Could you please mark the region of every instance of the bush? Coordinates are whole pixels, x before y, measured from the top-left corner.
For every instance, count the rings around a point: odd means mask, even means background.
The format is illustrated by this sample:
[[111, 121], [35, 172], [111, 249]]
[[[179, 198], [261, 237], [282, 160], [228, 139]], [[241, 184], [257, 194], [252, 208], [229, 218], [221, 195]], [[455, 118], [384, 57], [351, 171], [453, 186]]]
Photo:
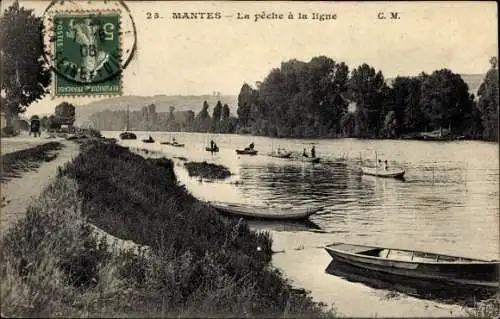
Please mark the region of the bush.
[[208, 179], [224, 179], [230, 177], [231, 173], [228, 168], [221, 165], [212, 164], [205, 161], [203, 162], [192, 162], [184, 163], [184, 165], [188, 171], [189, 176], [195, 176]]

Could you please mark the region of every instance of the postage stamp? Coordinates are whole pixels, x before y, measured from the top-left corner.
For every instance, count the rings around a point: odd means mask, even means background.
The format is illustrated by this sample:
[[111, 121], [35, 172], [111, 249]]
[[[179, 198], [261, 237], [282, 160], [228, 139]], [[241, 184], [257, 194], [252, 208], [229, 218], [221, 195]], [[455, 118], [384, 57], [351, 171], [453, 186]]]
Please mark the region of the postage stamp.
[[116, 10], [109, 11], [81, 12], [57, 12], [53, 17], [54, 40], [52, 48], [54, 76], [53, 91], [56, 96], [91, 94], [119, 94], [121, 90], [121, 69], [120, 12]]

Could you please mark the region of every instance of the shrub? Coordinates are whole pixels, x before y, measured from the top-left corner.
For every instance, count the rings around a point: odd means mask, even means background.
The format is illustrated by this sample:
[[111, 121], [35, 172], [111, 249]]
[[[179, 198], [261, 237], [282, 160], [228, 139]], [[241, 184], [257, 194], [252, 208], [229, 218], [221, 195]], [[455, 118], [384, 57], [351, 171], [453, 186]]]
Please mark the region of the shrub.
[[205, 161], [203, 162], [192, 162], [184, 163], [184, 165], [188, 171], [189, 176], [197, 176], [202, 178], [211, 179], [224, 179], [232, 175], [228, 168], [221, 165], [212, 164]]

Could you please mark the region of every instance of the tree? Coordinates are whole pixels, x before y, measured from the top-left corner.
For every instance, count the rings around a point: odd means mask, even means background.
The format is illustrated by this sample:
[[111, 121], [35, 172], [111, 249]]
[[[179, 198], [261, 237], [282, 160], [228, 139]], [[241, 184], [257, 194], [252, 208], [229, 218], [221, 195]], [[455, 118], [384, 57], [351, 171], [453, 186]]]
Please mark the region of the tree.
[[169, 109], [169, 113], [168, 117], [167, 122], [171, 122], [175, 121], [175, 117], [174, 114], [175, 108], [174, 106], [170, 106]]
[[73, 125], [73, 124], [75, 120], [75, 106], [72, 104], [67, 102], [63, 102], [56, 106], [55, 111], [55, 121], [60, 125]]
[[246, 83], [244, 83], [241, 88], [238, 97], [238, 106], [237, 113], [239, 118], [243, 125], [247, 125], [248, 123], [250, 112], [251, 105], [255, 102], [255, 91]]
[[[421, 98], [421, 92], [422, 80], [428, 75], [422, 74], [417, 77], [408, 78], [407, 87], [403, 90], [407, 90], [403, 94], [401, 103], [405, 104], [404, 113], [403, 124], [405, 132], [418, 132], [427, 131], [429, 123], [425, 116], [423, 109], [420, 102]], [[400, 88], [394, 88], [396, 97], [396, 103], [399, 103]]]
[[47, 128], [51, 130], [56, 130], [60, 128], [62, 126], [56, 121], [56, 117], [54, 115], [50, 115], [48, 118], [47, 123]]
[[194, 125], [193, 129], [196, 131], [201, 132], [205, 132], [209, 131], [211, 124], [211, 120], [210, 116], [208, 112], [209, 105], [207, 101], [204, 101], [202, 109], [196, 116], [194, 120]]
[[216, 105], [213, 110], [213, 114], [212, 118], [214, 122], [217, 122], [221, 120], [222, 112], [222, 105], [220, 101], [217, 101]]
[[41, 127], [44, 129], [47, 129], [48, 127], [48, 118], [47, 116], [43, 116], [40, 120]]
[[223, 107], [222, 112], [222, 116], [221, 118], [223, 121], [229, 119], [230, 115], [230, 109], [228, 105], [229, 104], [224, 104]]
[[382, 107], [384, 102], [386, 89], [387, 86], [381, 71], [376, 72], [374, 68], [365, 63], [352, 71], [348, 84], [349, 92], [360, 111], [357, 117], [358, 121], [362, 119], [366, 120], [365, 125], [357, 125], [360, 131], [357, 133], [367, 137], [376, 137], [378, 134], [381, 127], [381, 122], [380, 120], [383, 108]]
[[483, 138], [492, 141], [498, 141], [499, 102], [497, 58], [493, 56], [490, 60], [491, 67], [487, 73], [483, 82], [480, 86], [478, 92], [479, 99], [478, 102], [478, 108], [482, 114]]
[[42, 43], [44, 28], [42, 19], [34, 15], [32, 10], [27, 10], [19, 6], [18, 1], [15, 1], [12, 6], [6, 9], [0, 19], [1, 30], [0, 35], [0, 54], [2, 74], [2, 81], [0, 81], [1, 101], [6, 114], [7, 126], [9, 127], [13, 124], [11, 120], [20, 113], [25, 112], [26, 108], [33, 102], [41, 98], [48, 93], [48, 87], [50, 83], [51, 77], [50, 71], [43, 59], [43, 43]]
[[464, 119], [472, 110], [472, 101], [468, 91], [468, 87], [459, 74], [454, 73], [448, 69], [441, 69], [434, 72], [428, 76], [423, 77], [421, 92], [421, 104], [426, 117], [431, 125], [431, 129], [451, 128], [452, 132], [457, 133], [464, 131]]

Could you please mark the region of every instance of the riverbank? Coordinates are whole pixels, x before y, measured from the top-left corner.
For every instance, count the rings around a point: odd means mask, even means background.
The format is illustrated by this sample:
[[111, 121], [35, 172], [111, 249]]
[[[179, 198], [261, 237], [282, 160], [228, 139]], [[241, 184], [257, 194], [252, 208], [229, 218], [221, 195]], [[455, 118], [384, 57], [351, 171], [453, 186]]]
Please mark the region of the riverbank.
[[[2, 285], [1, 290], [2, 314], [8, 316], [177, 316], [185, 317], [216, 316], [259, 317], [263, 316], [308, 317], [334, 316], [321, 304], [314, 302], [309, 294], [303, 290], [293, 288], [280, 272], [270, 266], [272, 241], [268, 232], [253, 232], [244, 221], [228, 221], [190, 195], [185, 188], [177, 184], [172, 161], [165, 159], [145, 159], [120, 146], [93, 141], [82, 144], [80, 154], [57, 173], [57, 177], [28, 210], [27, 215], [8, 231], [2, 239]], [[91, 224], [116, 237], [149, 247], [148, 254], [131, 251], [117, 252], [96, 235]]]

